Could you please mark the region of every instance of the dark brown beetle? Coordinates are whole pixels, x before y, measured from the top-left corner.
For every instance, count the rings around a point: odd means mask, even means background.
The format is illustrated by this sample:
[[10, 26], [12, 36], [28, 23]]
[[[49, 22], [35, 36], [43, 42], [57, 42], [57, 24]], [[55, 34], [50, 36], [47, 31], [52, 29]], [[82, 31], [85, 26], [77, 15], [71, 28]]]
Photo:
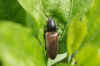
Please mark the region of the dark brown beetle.
[[55, 59], [56, 56], [58, 51], [58, 35], [56, 31], [57, 30], [56, 25], [56, 24], [51, 18], [49, 19], [48, 20], [45, 32], [45, 37], [44, 35], [45, 39], [46, 47], [47, 52], [47, 56], [52, 59]]

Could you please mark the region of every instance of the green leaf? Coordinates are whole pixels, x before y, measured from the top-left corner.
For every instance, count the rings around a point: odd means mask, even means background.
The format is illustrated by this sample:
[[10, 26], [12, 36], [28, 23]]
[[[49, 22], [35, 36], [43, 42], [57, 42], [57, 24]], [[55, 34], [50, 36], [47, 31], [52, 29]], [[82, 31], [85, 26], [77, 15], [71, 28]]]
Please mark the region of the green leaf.
[[80, 64], [82, 66], [99, 66], [100, 64], [100, 44], [99, 46], [100, 42], [100, 27], [99, 29], [100, 25], [100, 17], [99, 13], [100, 13], [99, 5], [100, 1], [98, 0], [94, 0], [93, 4], [92, 5], [92, 6], [88, 12], [86, 16], [87, 16], [88, 23], [87, 21], [88, 29], [88, 34], [85, 41], [84, 40], [84, 44], [82, 48], [76, 56], [76, 57], [78, 64]]
[[79, 15], [81, 16], [85, 14], [91, 6], [91, 2], [92, 4], [93, 0], [71, 0], [72, 2], [71, 14], [71, 18], [72, 17]]
[[6, 0], [0, 0], [0, 20], [8, 20], [16, 22], [21, 24], [25, 26], [26, 26], [26, 19], [25, 21], [26, 17], [26, 13], [27, 14], [17, 1], [18, 0], [8, 0], [10, 1]]
[[22, 0], [18, 0], [18, 1], [23, 8], [29, 13], [30, 16], [31, 14], [32, 18], [31, 18], [33, 21], [33, 25], [32, 23], [33, 27], [33, 30], [35, 33], [36, 38], [42, 43], [40, 44], [44, 44], [43, 40], [44, 26], [46, 22], [46, 18], [41, 8], [41, 0], [24, 0], [26, 1]]
[[[70, 24], [69, 22], [68, 27], [66, 30], [68, 29], [67, 36], [65, 37], [67, 37], [66, 41], [68, 54], [69, 54], [69, 59], [71, 55], [72, 57], [75, 53], [76, 55], [76, 53], [80, 48], [83, 44], [83, 42], [84, 42], [88, 32], [88, 30], [87, 25], [88, 27], [87, 23], [88, 21], [86, 16], [85, 16], [92, 4], [93, 0], [81, 0], [83, 1], [77, 0], [71, 0], [72, 3], [71, 8], [71, 13], [69, 17]], [[71, 58], [70, 61], [71, 63]], [[73, 60], [73, 57], [72, 58]]]
[[88, 34], [89, 32], [88, 37], [87, 39], [91, 39], [91, 36], [94, 35], [94, 31], [96, 33], [99, 29], [100, 24], [99, 20], [100, 22], [100, 15], [97, 13], [100, 13], [99, 5], [100, 1], [96, 0], [95, 0], [92, 5], [92, 6], [88, 12], [86, 16], [87, 16], [88, 24], [87, 22], [88, 28]]
[[[63, 37], [64, 36], [63, 38], [62, 36], [63, 40], [61, 40], [61, 43], [62, 45], [59, 46], [61, 46], [66, 47], [64, 46], [66, 45], [63, 46], [63, 45], [63, 43], [64, 45], [67, 39], [67, 44], [66, 42], [67, 46], [68, 52], [71, 54], [75, 52], [80, 46], [85, 37], [87, 29], [87, 27], [86, 22], [87, 22], [85, 17], [84, 16], [85, 14], [88, 10], [91, 5], [92, 1], [93, 0], [81, 0], [83, 1], [77, 0], [70, 0], [70, 13], [68, 14], [71, 14], [67, 17], [68, 19], [67, 18], [68, 23], [71, 23], [66, 25], [65, 26], [67, 27], [63, 27], [65, 28], [61, 30], [65, 30], [64, 33]], [[79, 33], [81, 35], [81, 33], [82, 33], [82, 34], [82, 36], [79, 36], [79, 37], [78, 41], [76, 38]], [[84, 22], [85, 24], [82, 26], [82, 25]], [[73, 24], [71, 27], [72, 22]], [[66, 33], [67, 35], [68, 36], [65, 35]], [[62, 47], [60, 48], [61, 50]], [[83, 32], [83, 34], [82, 32], [82, 30]]]
[[45, 63], [44, 54], [43, 50], [40, 45], [39, 41], [32, 36], [32, 32], [31, 30], [20, 25], [9, 21], [0, 21], [0, 60], [3, 66], [46, 66]]
[[85, 37], [87, 33], [87, 24], [86, 26], [87, 23], [85, 17], [84, 18], [80, 20], [77, 15], [76, 17], [72, 19], [72, 22], [70, 22], [68, 31], [67, 42], [67, 46], [68, 52], [69, 54], [73, 54], [74, 52], [78, 50]]
[[[77, 60], [76, 58], [78, 64], [82, 66], [95, 66], [93, 65], [98, 66], [100, 65], [99, 61], [100, 63], [100, 47], [98, 46], [92, 45], [90, 45], [94, 43], [90, 42], [89, 43], [85, 43], [87, 44], [83, 47], [85, 48], [82, 48], [78, 54], [79, 55], [75, 55], [77, 56]], [[99, 38], [99, 40], [100, 40], [100, 39]]]

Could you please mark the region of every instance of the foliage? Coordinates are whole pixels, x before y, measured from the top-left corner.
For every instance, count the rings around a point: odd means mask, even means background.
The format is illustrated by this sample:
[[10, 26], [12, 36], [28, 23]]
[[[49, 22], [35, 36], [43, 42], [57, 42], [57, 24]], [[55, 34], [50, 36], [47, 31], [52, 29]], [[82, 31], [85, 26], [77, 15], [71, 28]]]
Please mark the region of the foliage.
[[[99, 30], [100, 22], [100, 14], [99, 16], [100, 10], [99, 6], [100, 1], [98, 0], [8, 0], [0, 0], [0, 66], [48, 66], [73, 66], [100, 66], [100, 44], [99, 46], [100, 40], [100, 28]], [[54, 60], [48, 59], [47, 59], [45, 47], [44, 35], [44, 31], [46, 23], [49, 17], [53, 17], [56, 23], [58, 28], [57, 32], [59, 35], [59, 52], [57, 56]]]

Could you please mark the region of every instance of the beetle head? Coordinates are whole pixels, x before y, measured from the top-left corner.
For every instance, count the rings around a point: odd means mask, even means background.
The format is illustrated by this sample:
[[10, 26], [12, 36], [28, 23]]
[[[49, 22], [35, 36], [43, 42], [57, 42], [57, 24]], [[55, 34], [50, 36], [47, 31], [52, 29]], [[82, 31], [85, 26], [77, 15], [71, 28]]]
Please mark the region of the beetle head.
[[50, 19], [49, 17], [47, 24], [47, 32], [56, 32], [56, 24], [51, 17]]

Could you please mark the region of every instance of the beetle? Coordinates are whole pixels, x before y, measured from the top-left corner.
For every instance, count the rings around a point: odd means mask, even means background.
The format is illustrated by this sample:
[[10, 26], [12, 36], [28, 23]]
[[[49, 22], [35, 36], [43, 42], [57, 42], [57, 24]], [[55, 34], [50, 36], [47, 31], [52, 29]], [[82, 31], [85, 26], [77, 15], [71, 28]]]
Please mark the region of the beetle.
[[57, 31], [56, 24], [53, 20], [52, 18], [49, 18], [47, 22], [46, 28], [44, 34], [45, 42], [46, 44], [45, 45], [47, 53], [47, 56], [52, 59], [55, 59], [56, 56], [58, 51], [58, 36]]

